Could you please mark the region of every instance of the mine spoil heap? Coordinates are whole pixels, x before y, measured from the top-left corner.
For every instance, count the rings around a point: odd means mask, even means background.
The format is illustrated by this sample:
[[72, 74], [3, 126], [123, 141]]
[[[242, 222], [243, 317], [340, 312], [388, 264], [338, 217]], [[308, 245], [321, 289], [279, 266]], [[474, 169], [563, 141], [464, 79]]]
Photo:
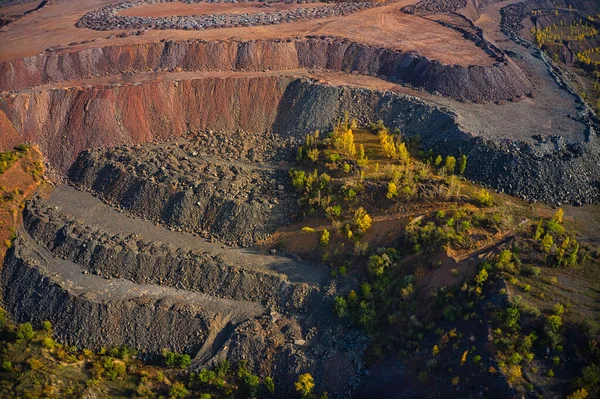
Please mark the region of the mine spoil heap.
[[[318, 266], [277, 254], [223, 244], [197, 235], [229, 238], [231, 243], [250, 244], [252, 239], [292, 220], [295, 195], [284, 194], [286, 170], [285, 161], [291, 158], [289, 140], [212, 134], [195, 140], [84, 153], [73, 167], [72, 179], [83, 191], [65, 185], [56, 187], [49, 197], [38, 197], [27, 205], [22, 229], [0, 272], [4, 305], [17, 320], [38, 323], [50, 319], [58, 337], [68, 343], [96, 349], [123, 344], [138, 348], [146, 356], [158, 355], [163, 348], [192, 354], [195, 368], [226, 359], [234, 362], [245, 359], [256, 372], [272, 375], [281, 386], [289, 388], [299, 372], [311, 371], [332, 393], [343, 394], [358, 381], [362, 368], [361, 356], [367, 342], [358, 332], [339, 325], [331, 313], [335, 286], [330, 285], [328, 271]], [[225, 185], [218, 185], [215, 175], [220, 175]], [[123, 195], [133, 192], [143, 193], [139, 196]]]
[[[51, 320], [56, 337], [66, 343], [95, 349], [127, 344], [152, 358], [165, 349], [192, 354], [194, 370], [225, 359], [235, 362], [246, 359], [254, 372], [273, 376], [284, 396], [300, 373], [310, 372], [332, 397], [348, 397], [363, 373], [366, 336], [343, 324], [331, 313], [334, 296], [347, 291], [346, 281], [331, 280], [327, 268], [273, 251], [260, 251], [257, 245], [294, 220], [299, 205], [288, 175], [298, 145], [314, 130], [327, 131], [348, 112], [363, 125], [380, 120], [442, 156], [468, 156], [465, 178], [529, 200], [582, 205], [600, 201], [600, 121], [539, 50], [517, 37], [531, 1], [505, 6], [497, 15], [511, 40], [490, 40], [499, 31], [484, 29], [461, 13], [464, 7], [480, 8], [495, 1], [427, 0], [400, 5], [368, 2], [258, 1], [256, 12], [147, 17], [125, 15], [126, 10], [165, 2], [152, 0], [106, 4], [56, 0], [0, 29], [0, 147], [5, 150], [23, 142], [38, 144], [50, 168], [66, 182], [26, 204], [20, 229], [0, 271], [3, 306], [18, 322]], [[216, 10], [229, 0], [207, 2], [187, 0]], [[417, 23], [414, 33], [403, 30]]]

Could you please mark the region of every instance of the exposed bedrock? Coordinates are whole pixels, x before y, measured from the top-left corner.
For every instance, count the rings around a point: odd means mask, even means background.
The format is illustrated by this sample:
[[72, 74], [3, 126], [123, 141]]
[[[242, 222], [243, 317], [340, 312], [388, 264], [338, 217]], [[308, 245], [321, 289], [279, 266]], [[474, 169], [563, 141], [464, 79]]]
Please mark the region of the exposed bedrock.
[[[136, 236], [131, 235], [113, 234], [78, 222], [45, 203], [40, 197], [28, 204], [24, 212], [24, 227], [33, 238], [41, 243], [55, 255], [72, 261], [93, 274], [118, 278], [124, 278], [139, 284], [157, 284], [192, 291], [197, 291], [223, 298], [261, 303], [265, 306], [285, 313], [305, 311], [307, 304], [316, 294], [316, 288], [305, 283], [293, 283], [279, 273], [241, 267], [235, 264], [236, 255], [229, 258], [205, 251], [201, 253], [193, 250], [187, 251], [164, 243], [145, 240], [143, 230]], [[276, 260], [274, 256], [262, 256], [249, 254], [245, 256], [248, 262], [264, 263], [264, 258]]]
[[325, 86], [306, 79], [274, 76], [194, 79], [190, 80], [153, 82], [136, 85], [75, 89], [61, 89], [8, 96], [0, 104], [0, 108], [18, 132], [21, 141], [29, 141], [39, 144], [53, 166], [66, 172], [80, 152], [90, 148], [99, 148], [158, 140], [172, 140], [188, 133], [208, 130], [234, 132], [239, 130], [256, 133], [271, 131], [301, 139], [309, 131], [328, 128], [347, 111], [363, 122], [383, 120], [390, 126], [399, 127], [407, 135], [421, 135], [423, 146], [445, 155], [467, 154], [470, 159], [466, 174], [468, 178], [512, 194], [552, 203], [590, 203], [599, 201], [600, 153], [597, 134], [598, 125], [593, 116], [581, 116], [582, 123], [588, 125], [585, 142], [573, 143], [559, 137], [544, 138], [532, 144], [509, 139], [487, 139], [475, 136], [461, 128], [458, 116], [448, 110], [407, 95], [341, 86]]
[[521, 70], [507, 57], [501, 55], [495, 64], [487, 66], [472, 66], [448, 65], [428, 59], [413, 52], [405, 52], [370, 46], [333, 37], [311, 37], [283, 40], [231, 41], [195, 41], [150, 43], [45, 53], [19, 60], [0, 63], [0, 90], [15, 91], [48, 83], [124, 73], [169, 70], [177, 68], [187, 71], [255, 71], [312, 68], [380, 76], [392, 81], [402, 82], [456, 99], [481, 102], [516, 98], [531, 93], [531, 85]]
[[38, 143], [54, 167], [66, 172], [81, 151], [92, 148], [104, 148], [120, 144], [132, 144], [158, 140], [171, 140], [187, 133], [212, 129], [232, 132], [238, 129], [254, 132], [262, 132], [269, 130], [277, 116], [279, 104], [292, 78], [260, 77], [256, 78], [216, 78], [152, 83], [148, 84], [77, 89], [52, 90], [6, 97], [0, 103], [0, 107], [21, 135], [20, 140]]
[[[2, 285], [3, 305], [18, 322], [28, 321], [38, 325], [45, 320], [51, 320], [57, 337], [70, 344], [81, 345], [96, 349], [126, 344], [148, 353], [160, 353], [162, 348], [188, 352], [193, 352], [199, 349], [211, 329], [216, 327], [211, 324], [211, 315], [204, 314], [191, 303], [186, 304], [174, 297], [166, 297], [156, 298], [151, 295], [115, 300], [94, 299], [94, 292], [78, 293], [72, 283], [57, 276], [57, 270], [48, 264], [54, 262], [45, 252], [19, 238], [7, 255], [0, 276]], [[98, 276], [87, 276], [104, 281], [99, 282], [98, 288], [106, 286], [108, 281]], [[165, 334], [168, 326], [170, 332]]]
[[276, 312], [268, 312], [261, 305], [246, 301], [235, 301], [208, 295], [156, 285], [139, 285], [124, 279], [108, 279], [98, 275], [82, 273], [80, 266], [60, 257], [33, 240], [26, 231], [22, 231], [9, 252], [0, 273], [0, 284], [3, 306], [17, 322], [30, 322], [39, 325], [46, 320], [52, 321], [54, 336], [67, 344], [96, 349], [126, 344], [139, 350], [144, 355], [158, 355], [164, 349], [192, 354], [194, 367], [201, 367], [218, 360], [226, 359], [233, 362], [247, 360], [254, 372], [273, 376], [280, 386], [283, 397], [288, 397], [289, 390], [299, 373], [310, 372], [322, 385], [327, 385], [333, 397], [346, 397], [351, 387], [355, 386], [363, 369], [362, 355], [366, 345], [366, 338], [356, 331], [332, 323], [331, 302], [324, 303], [305, 317], [286, 317]]
[[[71, 169], [69, 176], [75, 184], [98, 193], [106, 200], [142, 217], [164, 223], [175, 228], [180, 228], [215, 237], [228, 244], [247, 245], [267, 237], [277, 229], [291, 222], [296, 213], [297, 199], [287, 177], [287, 170], [279, 168], [265, 159], [259, 161], [241, 160], [237, 158], [224, 158], [207, 149], [207, 141], [201, 140], [178, 145], [144, 146], [131, 149], [124, 147], [106, 151], [86, 151], [80, 156]], [[264, 138], [254, 136], [249, 144], [257, 147], [251, 151], [253, 157], [257, 157]], [[227, 136], [213, 133], [212, 138], [218, 135], [224, 140], [218, 143], [220, 148], [228, 148], [230, 142]]]

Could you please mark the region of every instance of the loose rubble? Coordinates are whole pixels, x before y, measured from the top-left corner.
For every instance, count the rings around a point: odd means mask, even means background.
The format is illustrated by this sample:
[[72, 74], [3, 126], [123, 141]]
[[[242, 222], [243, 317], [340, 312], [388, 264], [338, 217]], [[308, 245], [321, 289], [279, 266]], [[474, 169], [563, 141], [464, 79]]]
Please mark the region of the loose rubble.
[[[122, 10], [146, 4], [168, 3], [168, 0], [137, 0], [139, 1], [110, 4], [97, 10], [89, 12], [78, 21], [77, 26], [96, 30], [145, 29], [157, 29], [161, 30], [170, 29], [199, 30], [267, 25], [274, 25], [282, 23], [290, 23], [314, 19], [320, 19], [348, 15], [355, 12], [382, 5], [385, 3], [367, 2], [334, 2], [330, 4], [279, 11], [268, 11], [269, 4], [282, 3], [278, 0], [264, 0], [255, 2], [262, 4], [265, 11], [253, 13], [235, 14], [224, 14], [160, 17], [141, 17], [118, 15]], [[197, 0], [186, 0], [182, 2], [189, 4], [204, 3], [231, 3], [244, 2], [249, 0], [215, 0], [211, 1]], [[306, 4], [317, 3], [319, 0], [286, 0], [284, 4]]]

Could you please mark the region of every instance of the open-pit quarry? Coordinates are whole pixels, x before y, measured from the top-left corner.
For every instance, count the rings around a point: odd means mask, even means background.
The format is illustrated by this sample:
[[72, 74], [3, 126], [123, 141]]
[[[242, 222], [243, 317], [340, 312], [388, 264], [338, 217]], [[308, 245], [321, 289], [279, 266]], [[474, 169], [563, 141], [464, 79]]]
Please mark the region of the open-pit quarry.
[[364, 376], [367, 336], [337, 320], [331, 311], [334, 297], [342, 289], [325, 266], [281, 251], [256, 246], [295, 221], [299, 202], [287, 175], [307, 132], [328, 131], [347, 112], [364, 125], [380, 120], [439, 155], [468, 156], [467, 180], [534, 202], [581, 205], [600, 202], [600, 120], [545, 54], [519, 36], [502, 32], [504, 10], [519, 1], [442, 0], [356, 1], [168, 1], [48, 0], [0, 3], [0, 150], [26, 142], [40, 148], [54, 182], [25, 205], [18, 235], [7, 254], [0, 275], [3, 306], [17, 322], [51, 320], [56, 338], [70, 344], [95, 349], [126, 344], [151, 359], [164, 349], [191, 354], [193, 367], [246, 359], [252, 369], [273, 376], [278, 385], [290, 387], [298, 374], [308, 370], [332, 397], [349, 397]]

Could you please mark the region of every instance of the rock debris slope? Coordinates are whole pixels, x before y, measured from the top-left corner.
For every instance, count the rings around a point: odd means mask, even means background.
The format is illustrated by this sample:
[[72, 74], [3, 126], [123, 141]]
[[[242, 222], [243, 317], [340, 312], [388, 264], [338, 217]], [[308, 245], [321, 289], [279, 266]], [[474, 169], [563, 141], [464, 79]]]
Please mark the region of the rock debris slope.
[[[255, 237], [291, 220], [294, 197], [282, 194], [285, 183], [286, 161], [290, 158], [288, 139], [259, 140], [242, 134], [236, 138], [214, 135], [167, 144], [117, 148], [103, 153], [104, 164], [90, 162], [75, 164], [72, 174], [75, 182], [90, 193], [64, 185], [55, 188], [49, 196], [35, 198], [25, 208], [23, 227], [0, 272], [4, 307], [20, 321], [51, 321], [59, 338], [69, 343], [95, 348], [126, 344], [137, 348], [148, 357], [158, 355], [163, 348], [192, 354], [196, 368], [224, 359], [235, 362], [246, 359], [255, 371], [272, 376], [284, 387], [289, 388], [299, 372], [311, 372], [337, 395], [343, 395], [356, 383], [361, 372], [365, 338], [355, 331], [341, 326], [332, 313], [332, 301], [337, 289], [329, 284], [328, 271], [318, 266], [273, 253], [219, 243], [214, 237], [230, 237], [233, 243], [249, 245]], [[196, 190], [194, 201], [173, 201], [180, 196], [176, 188]], [[207, 167], [207, 160], [227, 184], [221, 186]], [[119, 195], [129, 190], [144, 193], [142, 197]], [[245, 206], [252, 211], [240, 213], [231, 211]], [[115, 203], [114, 208], [91, 194]], [[284, 204], [285, 213], [279, 210], [274, 205]], [[276, 173], [267, 178], [256, 173]], [[175, 224], [169, 214], [178, 216]], [[146, 207], [157, 203], [158, 208]]]

